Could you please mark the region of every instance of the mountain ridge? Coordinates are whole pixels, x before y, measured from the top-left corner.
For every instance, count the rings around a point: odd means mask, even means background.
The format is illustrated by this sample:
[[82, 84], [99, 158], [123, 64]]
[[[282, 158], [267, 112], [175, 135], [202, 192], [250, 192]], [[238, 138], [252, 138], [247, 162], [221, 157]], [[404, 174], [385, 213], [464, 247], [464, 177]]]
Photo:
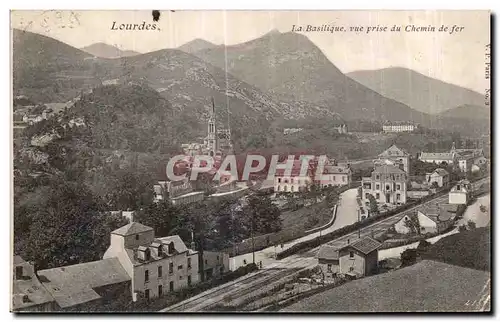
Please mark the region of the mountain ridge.
[[90, 45], [80, 48], [81, 50], [86, 52], [94, 56], [111, 59], [116, 58], [127, 57], [129, 56], [140, 55], [141, 53], [131, 50], [122, 50], [115, 46], [100, 42], [98, 43], [94, 43]]
[[[454, 108], [465, 104], [478, 105], [482, 105], [484, 101], [483, 95], [470, 89], [436, 79], [410, 69], [402, 67], [389, 67], [381, 69], [356, 71], [345, 74], [349, 77], [369, 88], [385, 96], [405, 104], [419, 111], [430, 114], [436, 115], [446, 110]], [[413, 94], [416, 91], [417, 95]]]

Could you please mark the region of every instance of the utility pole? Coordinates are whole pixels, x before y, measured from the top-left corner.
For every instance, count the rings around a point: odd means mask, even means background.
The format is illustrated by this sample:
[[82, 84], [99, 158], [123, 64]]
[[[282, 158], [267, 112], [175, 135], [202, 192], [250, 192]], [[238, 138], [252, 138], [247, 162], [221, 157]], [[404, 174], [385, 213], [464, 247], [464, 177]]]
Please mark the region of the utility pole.
[[358, 209], [357, 213], [358, 211], [358, 238], [362, 237], [360, 235], [361, 230], [360, 219], [360, 209]]
[[252, 214], [251, 231], [252, 247], [252, 251], [253, 263], [255, 264], [255, 250], [254, 243], [254, 215]]

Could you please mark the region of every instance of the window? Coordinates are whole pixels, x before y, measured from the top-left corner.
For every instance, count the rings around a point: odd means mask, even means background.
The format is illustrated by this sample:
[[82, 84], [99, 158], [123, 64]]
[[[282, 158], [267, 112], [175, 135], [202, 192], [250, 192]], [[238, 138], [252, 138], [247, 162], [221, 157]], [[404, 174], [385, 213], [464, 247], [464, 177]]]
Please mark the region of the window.
[[396, 194], [396, 200], [400, 200], [400, 194], [398, 194], [400, 193]]
[[171, 292], [174, 291], [174, 282], [172, 281], [170, 281], [169, 286], [169, 288]]
[[280, 191], [281, 189], [280, 190], [281, 187], [279, 185], [277, 190]]
[[178, 270], [180, 270], [184, 267], [182, 265], [178, 265]]
[[377, 181], [378, 180], [380, 179], [380, 175], [378, 174], [375, 176]]
[[278, 183], [281, 183], [281, 178], [278, 178]]
[[191, 286], [192, 282], [191, 277], [191, 275], [188, 275], [187, 280], [188, 286]]
[[162, 266], [158, 266], [158, 277], [161, 278], [162, 276]]
[[294, 186], [291, 186], [291, 192], [295, 191], [294, 190]]
[[191, 269], [191, 258], [188, 258], [187, 261], [187, 268], [190, 269]]
[[346, 181], [346, 177], [344, 176], [342, 176], [342, 181], [345, 182]]
[[219, 260], [219, 256], [217, 254], [216, 258], [218, 262]]
[[349, 272], [353, 272], [354, 271], [354, 267], [350, 267], [349, 270]]
[[149, 271], [147, 270], [145, 270], [144, 274], [144, 278], [145, 282], [148, 282], [149, 280]]
[[401, 185], [399, 184], [397, 184], [396, 187], [397, 190], [401, 190]]
[[376, 193], [376, 199], [380, 199], [380, 194], [378, 193]]
[[425, 232], [425, 228], [423, 227], [421, 227], [421, 232]]
[[386, 190], [390, 190], [390, 185], [386, 185]]
[[145, 296], [146, 300], [148, 300], [149, 302], [150, 297], [150, 293], [149, 289], [146, 289], [145, 292]]
[[160, 298], [163, 294], [163, 287], [162, 285], [158, 285], [158, 295]]
[[169, 274], [172, 274], [173, 272], [173, 263], [169, 263]]
[[135, 239], [138, 240], [139, 240], [139, 235], [137, 235], [139, 234], [135, 235]]
[[183, 278], [183, 276], [179, 276], [179, 280], [182, 280]]
[[292, 178], [291, 177], [290, 182], [293, 184], [294, 179]]
[[368, 199], [370, 194], [369, 193], [365, 193], [365, 199]]
[[206, 266], [207, 264], [208, 266], [208, 260], [206, 258], [204, 262]]
[[333, 181], [336, 181], [336, 176], [333, 176]]
[[376, 190], [380, 190], [380, 185], [378, 184], [376, 184]]
[[349, 257], [352, 258], [354, 258], [354, 252], [352, 251], [349, 252]]
[[332, 264], [328, 264], [327, 267], [327, 272], [332, 272]]

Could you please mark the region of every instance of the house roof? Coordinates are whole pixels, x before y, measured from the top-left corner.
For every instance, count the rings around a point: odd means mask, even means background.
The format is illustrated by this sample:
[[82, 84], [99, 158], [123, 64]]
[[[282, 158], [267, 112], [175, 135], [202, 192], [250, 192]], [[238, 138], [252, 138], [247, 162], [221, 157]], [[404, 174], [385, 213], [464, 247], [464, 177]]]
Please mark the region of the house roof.
[[422, 152], [420, 155], [420, 159], [423, 160], [448, 160], [450, 161], [454, 159], [454, 154], [452, 153], [430, 153]]
[[326, 164], [324, 173], [327, 174], [347, 174], [351, 171], [350, 170], [348, 167], [340, 166], [327, 165]]
[[449, 174], [446, 170], [441, 168], [437, 168], [433, 173], [437, 173], [438, 175], [443, 176], [449, 175]]
[[[38, 278], [34, 273], [29, 276], [25, 276], [21, 279], [14, 278], [12, 286], [12, 309], [17, 310], [54, 301], [54, 299], [51, 295], [40, 282]], [[19, 265], [31, 265], [19, 256], [14, 256], [13, 262], [14, 266]], [[27, 301], [23, 298], [27, 295]]]
[[183, 253], [187, 251], [188, 249], [185, 244], [182, 240], [178, 235], [172, 235], [174, 236], [169, 236], [156, 239], [158, 240], [163, 244], [168, 244], [172, 242], [174, 243], [174, 247], [178, 254], [179, 253]]
[[112, 234], [123, 236], [126, 236], [138, 234], [144, 232], [151, 231], [154, 229], [136, 222], [131, 222], [133, 223], [128, 224], [117, 229], [112, 232]]
[[387, 149], [381, 153], [380, 152], [379, 157], [399, 157], [408, 156], [408, 153], [404, 150], [400, 148], [399, 148], [394, 144]]
[[318, 259], [336, 260], [340, 258], [339, 257], [338, 249], [332, 246], [328, 245], [322, 245], [319, 250], [317, 255]]
[[381, 247], [382, 245], [381, 243], [375, 240], [370, 237], [364, 237], [364, 238], [357, 241], [351, 244], [344, 246], [343, 248], [351, 247], [361, 252], [366, 255], [377, 249]]
[[101, 297], [94, 289], [99, 287], [130, 281], [130, 278], [116, 257], [97, 261], [39, 271], [38, 274], [41, 282], [54, 298], [58, 305], [62, 308], [69, 307], [99, 299]]
[[448, 312], [490, 310], [491, 281], [489, 272], [456, 266], [434, 261], [425, 260], [413, 265], [386, 273], [362, 278], [322, 292], [303, 299], [281, 310], [283, 311], [298, 312], [404, 312]]
[[389, 165], [385, 164], [387, 165], [382, 165], [375, 168], [373, 172], [377, 173], [388, 174], [405, 174], [405, 171], [402, 170], [392, 165]]

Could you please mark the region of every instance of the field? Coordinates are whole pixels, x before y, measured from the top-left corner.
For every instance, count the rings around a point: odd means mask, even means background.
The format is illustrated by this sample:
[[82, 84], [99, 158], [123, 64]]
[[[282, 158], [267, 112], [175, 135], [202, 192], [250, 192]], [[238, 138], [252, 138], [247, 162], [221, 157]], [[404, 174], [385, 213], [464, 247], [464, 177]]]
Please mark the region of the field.
[[295, 226], [301, 226], [306, 230], [324, 225], [330, 221], [332, 215], [330, 207], [328, 209], [326, 202], [321, 202], [307, 207], [303, 207], [294, 211], [283, 211], [281, 217], [283, 226], [282, 230], [289, 229]]

